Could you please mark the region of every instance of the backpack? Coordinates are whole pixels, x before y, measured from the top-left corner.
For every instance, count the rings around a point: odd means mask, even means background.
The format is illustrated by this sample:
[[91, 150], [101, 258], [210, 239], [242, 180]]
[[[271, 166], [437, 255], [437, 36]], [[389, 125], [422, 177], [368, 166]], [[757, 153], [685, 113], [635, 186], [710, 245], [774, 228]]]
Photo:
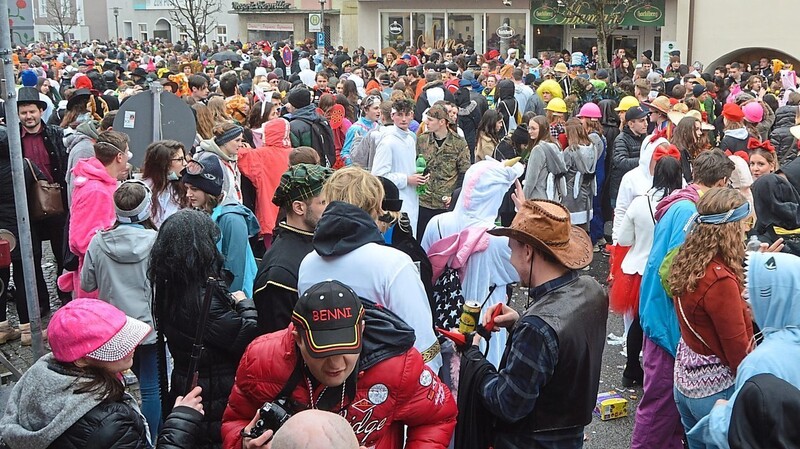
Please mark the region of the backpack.
[[[460, 318], [461, 310], [464, 303], [464, 299], [461, 281], [457, 270], [447, 266], [442, 274], [435, 280], [432, 291], [435, 307], [433, 318], [435, 327], [448, 330], [458, 327]], [[439, 234], [441, 239], [441, 231], [439, 228]], [[439, 336], [441, 342], [444, 337]]]
[[336, 160], [336, 153], [333, 134], [331, 127], [326, 119], [323, 117], [318, 121], [314, 121], [303, 118], [295, 118], [295, 120], [300, 120], [308, 124], [311, 129], [311, 146], [319, 153], [320, 157], [321, 165], [325, 167], [333, 167]]

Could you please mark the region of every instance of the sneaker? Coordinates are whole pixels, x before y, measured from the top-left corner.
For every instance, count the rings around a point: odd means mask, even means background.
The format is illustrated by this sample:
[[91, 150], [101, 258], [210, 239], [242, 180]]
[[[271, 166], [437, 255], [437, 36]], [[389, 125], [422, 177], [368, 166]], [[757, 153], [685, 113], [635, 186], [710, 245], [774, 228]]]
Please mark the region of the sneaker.
[[597, 253], [601, 251], [601, 247], [598, 240], [593, 246], [593, 253]]

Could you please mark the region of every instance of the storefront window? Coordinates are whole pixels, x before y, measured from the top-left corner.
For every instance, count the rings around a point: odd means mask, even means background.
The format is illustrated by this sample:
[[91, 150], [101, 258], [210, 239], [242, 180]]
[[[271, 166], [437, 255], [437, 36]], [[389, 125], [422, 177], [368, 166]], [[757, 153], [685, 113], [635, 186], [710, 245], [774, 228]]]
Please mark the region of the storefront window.
[[423, 13], [413, 13], [413, 24], [414, 30], [413, 37], [414, 41], [412, 44], [418, 48], [443, 48], [445, 36], [445, 16], [444, 12], [427, 12]]
[[484, 13], [474, 13], [452, 12], [448, 14], [448, 43], [455, 47], [462, 46], [475, 49], [477, 53], [483, 53], [483, 34], [482, 30]]
[[381, 13], [381, 26], [382, 46], [385, 50], [388, 47], [394, 48], [401, 55], [406, 47], [411, 45], [411, 29], [410, 16], [408, 13], [390, 12], [388, 13]]
[[559, 52], [564, 48], [562, 40], [562, 36], [564, 31], [563, 26], [557, 25], [534, 25], [532, 30], [533, 34], [532, 44], [534, 48], [532, 54], [541, 60], [543, 52], [549, 52], [551, 55]]
[[613, 36], [609, 38], [610, 43], [607, 47], [608, 57], [611, 58], [611, 56], [616, 49], [625, 49], [628, 57], [638, 61], [639, 50], [638, 52], [638, 38], [629, 36]]
[[486, 16], [487, 51], [494, 50], [499, 51], [502, 56], [506, 57], [508, 48], [515, 48], [519, 50], [520, 57], [525, 56], [525, 35], [527, 28], [524, 13], [515, 14], [507, 13], [488, 13]]

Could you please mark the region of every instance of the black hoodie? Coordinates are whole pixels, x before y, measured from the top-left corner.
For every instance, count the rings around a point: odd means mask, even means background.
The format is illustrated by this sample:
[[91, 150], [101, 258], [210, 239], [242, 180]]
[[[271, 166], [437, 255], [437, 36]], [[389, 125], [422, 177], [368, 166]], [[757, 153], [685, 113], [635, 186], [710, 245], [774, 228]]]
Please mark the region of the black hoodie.
[[759, 374], [746, 381], [737, 395], [733, 406], [728, 435], [728, 441], [731, 449], [750, 449], [771, 448], [794, 449], [800, 448], [800, 428], [796, 424], [796, 418], [800, 412], [800, 391], [793, 385], [771, 374]]
[[313, 240], [313, 247], [320, 256], [337, 256], [346, 254], [369, 243], [385, 244], [384, 238], [371, 216], [366, 212], [354, 205], [339, 201], [334, 201], [328, 205], [317, 225]]
[[[786, 179], [776, 174], [766, 174], [757, 179], [751, 187], [757, 220], [754, 232], [761, 242], [772, 244], [779, 238], [784, 238], [784, 247], [783, 251], [800, 257], [800, 232], [791, 232], [800, 229], [800, 196]], [[782, 228], [787, 231], [777, 231], [776, 227]]]
[[518, 105], [514, 96], [515, 92], [515, 85], [513, 81], [505, 79], [498, 82], [495, 95], [495, 100], [497, 103], [496, 110], [500, 113], [503, 118], [503, 130], [501, 130], [501, 137], [513, 131], [510, 121], [517, 122], [517, 115], [520, 111]]

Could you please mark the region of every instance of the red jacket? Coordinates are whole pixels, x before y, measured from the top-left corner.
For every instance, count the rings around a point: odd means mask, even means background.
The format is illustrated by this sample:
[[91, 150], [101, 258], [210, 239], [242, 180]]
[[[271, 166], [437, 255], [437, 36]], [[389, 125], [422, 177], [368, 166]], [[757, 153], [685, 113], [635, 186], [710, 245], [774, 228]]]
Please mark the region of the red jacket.
[[[345, 416], [352, 426], [361, 445], [377, 449], [403, 449], [403, 425], [408, 426], [405, 447], [409, 449], [444, 449], [449, 445], [456, 422], [457, 408], [449, 390], [424, 363], [418, 351], [412, 347], [403, 354], [382, 360], [358, 374], [355, 399], [345, 407]], [[227, 449], [240, 449], [242, 445], [240, 432], [254, 417], [258, 408], [268, 401], [272, 401], [282, 389], [296, 366], [298, 351], [291, 333], [295, 326], [290, 325], [288, 329], [259, 337], [251, 343], [241, 360], [222, 424], [223, 447]], [[295, 389], [291, 399], [309, 408], [309, 394], [306, 382], [302, 380]], [[319, 386], [314, 393], [316, 398], [322, 391]]]
[[289, 155], [292, 150], [289, 138], [289, 123], [283, 119], [275, 119], [265, 123], [263, 127], [263, 146], [255, 149], [241, 149], [238, 155], [238, 169], [254, 184], [256, 191], [256, 203], [255, 214], [259, 222], [261, 235], [272, 234], [276, 223], [279, 207], [272, 203], [272, 199], [280, 183], [281, 176], [289, 167]]
[[[752, 318], [747, 305], [742, 298], [739, 283], [732, 271], [724, 264], [720, 258], [715, 256], [707, 265], [704, 277], [699, 280], [695, 291], [673, 298], [683, 340], [694, 352], [706, 355], [717, 355], [731, 370], [735, 374], [740, 363], [748, 353], [753, 335]], [[682, 316], [681, 307], [691, 326], [702, 338], [706, 344], [696, 337]]]

